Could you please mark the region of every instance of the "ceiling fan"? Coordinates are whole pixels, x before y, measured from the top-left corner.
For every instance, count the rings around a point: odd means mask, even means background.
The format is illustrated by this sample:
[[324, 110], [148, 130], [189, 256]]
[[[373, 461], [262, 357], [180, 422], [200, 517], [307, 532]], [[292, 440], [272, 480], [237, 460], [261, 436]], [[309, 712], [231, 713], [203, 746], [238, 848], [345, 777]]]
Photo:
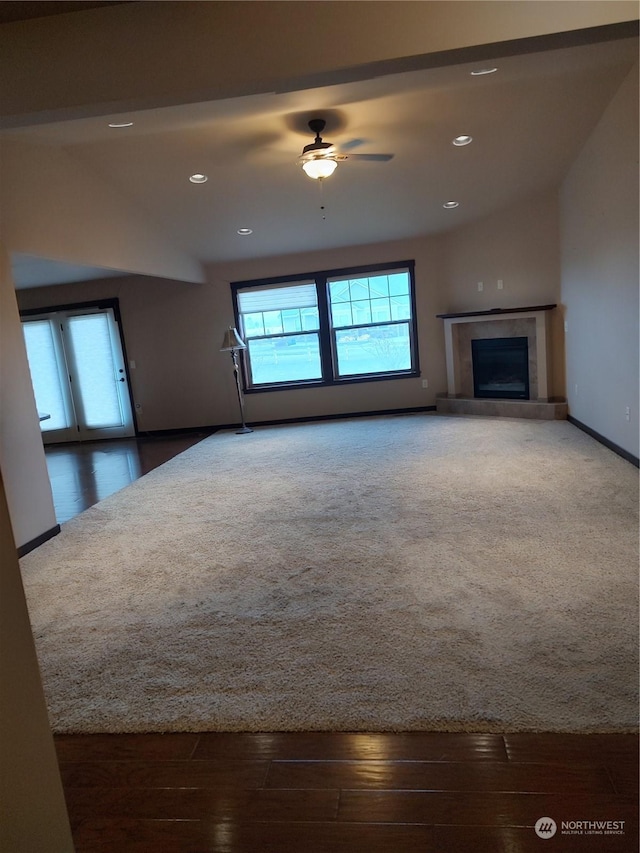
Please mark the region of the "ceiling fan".
[[324, 119], [317, 118], [309, 121], [308, 126], [315, 135], [314, 142], [305, 146], [298, 161], [307, 175], [313, 179], [321, 180], [331, 175], [335, 170], [339, 162], [349, 159], [385, 162], [393, 158], [394, 154], [348, 154], [339, 152], [335, 145], [323, 141], [321, 134], [325, 127], [326, 123]]

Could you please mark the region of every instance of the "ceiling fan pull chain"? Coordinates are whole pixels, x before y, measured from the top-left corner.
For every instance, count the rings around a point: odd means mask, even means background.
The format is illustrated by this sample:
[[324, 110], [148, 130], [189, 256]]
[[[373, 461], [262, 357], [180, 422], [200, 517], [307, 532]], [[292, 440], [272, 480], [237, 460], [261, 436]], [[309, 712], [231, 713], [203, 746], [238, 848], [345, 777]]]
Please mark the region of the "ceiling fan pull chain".
[[320, 205], [320, 209], [323, 220], [326, 220], [324, 200], [323, 197], [323, 179], [318, 179], [317, 183], [318, 183], [319, 187], [320, 199], [321, 204]]

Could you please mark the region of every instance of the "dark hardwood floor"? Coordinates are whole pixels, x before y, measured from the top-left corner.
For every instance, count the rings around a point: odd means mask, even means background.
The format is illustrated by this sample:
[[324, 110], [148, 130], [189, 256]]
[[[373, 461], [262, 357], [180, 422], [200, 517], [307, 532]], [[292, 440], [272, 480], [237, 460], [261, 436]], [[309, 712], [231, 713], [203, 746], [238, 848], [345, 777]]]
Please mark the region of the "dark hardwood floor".
[[179, 434], [166, 437], [145, 437], [61, 444], [44, 447], [58, 525], [64, 523], [106, 497], [130, 484], [137, 479], [205, 438], [208, 432]]
[[[541, 733], [497, 734], [432, 733], [216, 733], [57, 735], [55, 739], [77, 853], [104, 851], [127, 853], [378, 853], [519, 853], [554, 851], [565, 853], [635, 853], [638, 849], [638, 736], [621, 734], [586, 735]], [[60, 524], [203, 438], [189, 435], [162, 439], [137, 439], [47, 448], [47, 457]], [[536, 834], [535, 823], [542, 817], [556, 821], [554, 836]]]
[[[77, 853], [109, 850], [136, 853], [230, 853], [268, 851], [275, 853], [376, 852], [524, 853], [549, 850], [586, 853], [638, 850], [637, 738], [633, 735], [471, 734], [406, 733], [401, 734], [289, 733], [272, 734], [178, 734], [58, 736], [56, 742]], [[533, 827], [541, 817], [552, 818], [558, 826], [554, 838], [540, 838]], [[599, 834], [584, 821], [613, 821], [620, 834]], [[575, 834], [563, 834], [562, 822], [570, 823]]]

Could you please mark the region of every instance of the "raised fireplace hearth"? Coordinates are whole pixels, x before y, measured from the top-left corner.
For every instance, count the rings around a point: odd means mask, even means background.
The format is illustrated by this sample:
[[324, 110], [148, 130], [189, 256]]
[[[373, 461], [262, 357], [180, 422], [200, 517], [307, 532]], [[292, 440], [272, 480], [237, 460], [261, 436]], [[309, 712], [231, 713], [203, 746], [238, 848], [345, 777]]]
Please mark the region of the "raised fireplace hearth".
[[447, 393], [437, 398], [437, 411], [444, 413], [480, 414], [549, 419], [567, 418], [567, 401], [551, 398], [550, 315], [556, 304], [509, 309], [498, 309], [436, 315], [444, 321], [447, 376]]

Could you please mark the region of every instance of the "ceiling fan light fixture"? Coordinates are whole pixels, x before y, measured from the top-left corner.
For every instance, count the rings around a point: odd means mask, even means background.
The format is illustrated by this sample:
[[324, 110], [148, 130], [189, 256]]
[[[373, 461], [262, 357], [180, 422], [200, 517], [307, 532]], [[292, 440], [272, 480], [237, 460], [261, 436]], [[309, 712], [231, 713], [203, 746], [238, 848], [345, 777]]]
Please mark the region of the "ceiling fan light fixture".
[[470, 71], [470, 76], [482, 76], [490, 74], [497, 72], [498, 68], [496, 67], [486, 67], [484, 68], [480, 68]]
[[469, 144], [473, 141], [473, 137], [469, 135], [459, 135], [452, 140], [452, 144], [457, 147], [465, 146]]
[[458, 207], [459, 206], [459, 202], [452, 200], [446, 202], [441, 206], [446, 209], [453, 209]]
[[189, 181], [196, 184], [200, 184], [205, 183], [209, 178], [205, 175], [200, 173], [196, 173], [189, 177]]
[[328, 177], [333, 174], [338, 164], [337, 159], [330, 157], [321, 157], [317, 158], [306, 159], [302, 163], [302, 167], [307, 176], [316, 180], [321, 180]]

